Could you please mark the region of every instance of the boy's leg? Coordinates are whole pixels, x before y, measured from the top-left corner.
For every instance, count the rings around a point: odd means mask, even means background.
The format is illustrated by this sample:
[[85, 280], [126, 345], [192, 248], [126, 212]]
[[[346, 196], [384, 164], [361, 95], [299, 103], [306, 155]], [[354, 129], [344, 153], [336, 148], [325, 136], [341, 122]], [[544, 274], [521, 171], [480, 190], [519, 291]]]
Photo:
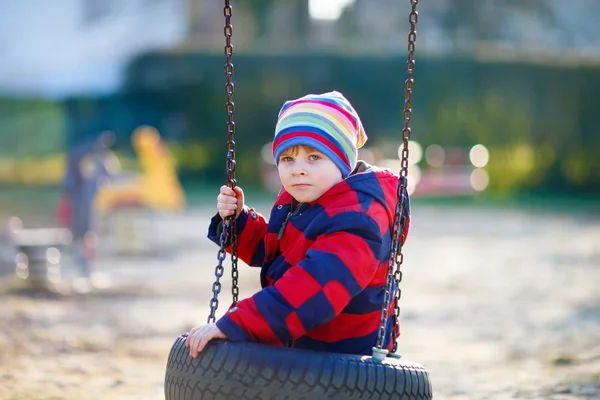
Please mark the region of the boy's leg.
[[96, 254], [97, 240], [96, 235], [92, 232], [88, 230], [81, 240], [80, 246], [78, 246], [78, 254], [77, 256], [80, 269], [81, 275], [86, 278], [90, 278], [92, 274], [93, 264]]

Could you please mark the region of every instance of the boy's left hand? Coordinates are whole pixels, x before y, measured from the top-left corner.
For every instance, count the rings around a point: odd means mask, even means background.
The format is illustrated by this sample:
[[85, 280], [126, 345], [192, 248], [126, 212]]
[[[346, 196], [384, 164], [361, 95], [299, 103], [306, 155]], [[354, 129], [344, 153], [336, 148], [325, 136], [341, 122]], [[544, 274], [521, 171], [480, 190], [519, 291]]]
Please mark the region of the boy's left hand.
[[192, 328], [188, 334], [185, 345], [189, 349], [191, 358], [197, 358], [198, 355], [204, 348], [209, 341], [215, 339], [227, 339], [227, 336], [222, 333], [214, 322], [197, 328]]

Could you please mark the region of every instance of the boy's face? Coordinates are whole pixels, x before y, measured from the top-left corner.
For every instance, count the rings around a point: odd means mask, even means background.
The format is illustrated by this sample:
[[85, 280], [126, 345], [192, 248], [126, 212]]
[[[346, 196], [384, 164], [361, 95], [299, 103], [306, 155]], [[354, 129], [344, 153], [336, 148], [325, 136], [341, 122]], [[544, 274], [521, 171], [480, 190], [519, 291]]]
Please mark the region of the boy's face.
[[308, 146], [294, 146], [284, 151], [279, 158], [278, 170], [280, 179], [284, 188], [299, 202], [311, 202], [316, 200], [333, 186], [343, 180], [341, 172], [332, 160], [320, 152]]

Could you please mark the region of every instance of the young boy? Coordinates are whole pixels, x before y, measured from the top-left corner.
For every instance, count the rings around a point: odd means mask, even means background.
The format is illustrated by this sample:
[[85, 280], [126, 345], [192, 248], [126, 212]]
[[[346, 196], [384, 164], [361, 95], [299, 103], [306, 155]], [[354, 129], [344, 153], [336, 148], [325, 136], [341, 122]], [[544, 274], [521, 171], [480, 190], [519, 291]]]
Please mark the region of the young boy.
[[[238, 257], [251, 266], [260, 266], [262, 290], [251, 297], [240, 301], [215, 323], [193, 328], [185, 341], [194, 359], [211, 339], [224, 338], [236, 341], [255, 341], [273, 345], [340, 353], [370, 355], [376, 343], [384, 294], [397, 192], [398, 178], [392, 171], [370, 166], [357, 159], [357, 151], [367, 139], [359, 116], [345, 97], [338, 91], [315, 95], [311, 94], [285, 103], [279, 114], [273, 144], [273, 154], [283, 186], [271, 210], [269, 220], [245, 205], [242, 188], [221, 187], [217, 200], [218, 214], [211, 220], [208, 237], [218, 244], [223, 218], [235, 214], [237, 219]], [[392, 338], [393, 308], [391, 304], [386, 327], [385, 347], [390, 350], [396, 337]], [[408, 201], [404, 216], [408, 233], [409, 212]]]

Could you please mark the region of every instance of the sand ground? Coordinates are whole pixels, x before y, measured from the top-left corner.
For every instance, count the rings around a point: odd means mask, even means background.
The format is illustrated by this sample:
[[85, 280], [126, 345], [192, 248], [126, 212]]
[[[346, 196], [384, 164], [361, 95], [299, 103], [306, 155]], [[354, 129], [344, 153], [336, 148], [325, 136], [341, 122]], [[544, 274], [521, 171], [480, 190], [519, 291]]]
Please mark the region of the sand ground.
[[[408, 359], [424, 364], [430, 372], [436, 399], [538, 399], [553, 400], [600, 399], [600, 216], [526, 210], [428, 206], [413, 207], [413, 226], [405, 251], [400, 352]], [[206, 319], [218, 249], [204, 238], [211, 209], [198, 209], [161, 219], [154, 224], [162, 254], [129, 256], [115, 255], [108, 241], [95, 269], [111, 280], [110, 287], [87, 294], [69, 293], [50, 295], [28, 290], [11, 274], [12, 266], [5, 260], [0, 285], [0, 400], [44, 399], [49, 400], [161, 400], [166, 359], [175, 337]], [[241, 273], [242, 296], [251, 295], [258, 287], [256, 270], [243, 266]], [[65, 255], [64, 282], [69, 283], [75, 273]], [[225, 284], [221, 312], [227, 306], [229, 285]]]

